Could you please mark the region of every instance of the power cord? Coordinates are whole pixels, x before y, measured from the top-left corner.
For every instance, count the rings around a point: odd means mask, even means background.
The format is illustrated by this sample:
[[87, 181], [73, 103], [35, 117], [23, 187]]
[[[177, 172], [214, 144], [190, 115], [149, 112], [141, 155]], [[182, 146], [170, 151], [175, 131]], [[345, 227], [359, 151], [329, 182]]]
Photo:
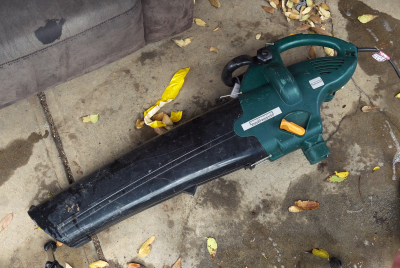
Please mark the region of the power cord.
[[[357, 48], [358, 52], [379, 52], [377, 53], [381, 52], [381, 51], [375, 48]], [[400, 73], [398, 69], [392, 61], [391, 59], [387, 60], [390, 62], [397, 74], [400, 79]]]

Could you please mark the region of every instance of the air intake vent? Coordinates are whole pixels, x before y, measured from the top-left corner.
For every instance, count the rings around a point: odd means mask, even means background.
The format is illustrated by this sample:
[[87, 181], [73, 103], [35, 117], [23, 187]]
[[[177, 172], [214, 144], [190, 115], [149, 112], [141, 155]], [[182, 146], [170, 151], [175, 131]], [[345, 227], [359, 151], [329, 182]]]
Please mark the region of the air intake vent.
[[311, 63], [321, 75], [328, 74], [334, 71], [339, 69], [343, 64], [345, 61], [344, 59], [336, 58], [320, 58], [312, 61]]

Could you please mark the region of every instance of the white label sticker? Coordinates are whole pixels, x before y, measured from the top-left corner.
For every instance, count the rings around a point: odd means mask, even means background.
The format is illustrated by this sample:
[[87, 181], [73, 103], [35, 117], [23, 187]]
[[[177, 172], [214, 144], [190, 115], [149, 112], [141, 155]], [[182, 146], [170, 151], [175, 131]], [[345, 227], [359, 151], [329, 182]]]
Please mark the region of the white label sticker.
[[236, 83], [235, 84], [232, 90], [230, 97], [235, 98], [237, 98], [240, 90], [240, 84]]
[[313, 89], [319, 88], [320, 87], [324, 85], [324, 83], [321, 77], [316, 77], [318, 78], [315, 78], [311, 80], [309, 80], [309, 82]]
[[241, 125], [244, 131], [245, 131], [274, 117], [282, 113], [281, 109], [278, 107], [261, 115]]
[[372, 57], [379, 62], [382, 62], [390, 59], [391, 58], [384, 53], [385, 52], [380, 51], [380, 52], [373, 54]]

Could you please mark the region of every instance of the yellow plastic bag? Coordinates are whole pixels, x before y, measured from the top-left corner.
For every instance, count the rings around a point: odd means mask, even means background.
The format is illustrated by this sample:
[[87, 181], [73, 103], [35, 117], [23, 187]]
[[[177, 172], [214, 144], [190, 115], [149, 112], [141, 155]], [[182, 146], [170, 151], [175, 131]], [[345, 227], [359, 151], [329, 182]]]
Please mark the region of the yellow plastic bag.
[[[183, 85], [185, 76], [189, 72], [190, 68], [184, 68], [186, 69], [181, 69], [177, 72], [175, 74], [159, 100], [154, 105], [144, 112], [144, 118], [145, 124], [151, 127], [156, 128], [165, 127], [166, 125], [160, 121], [152, 121], [151, 118], [166, 104], [170, 102], [175, 99]], [[171, 114], [171, 121], [176, 122], [180, 120], [174, 121], [179, 117], [178, 113], [182, 118], [182, 112]]]

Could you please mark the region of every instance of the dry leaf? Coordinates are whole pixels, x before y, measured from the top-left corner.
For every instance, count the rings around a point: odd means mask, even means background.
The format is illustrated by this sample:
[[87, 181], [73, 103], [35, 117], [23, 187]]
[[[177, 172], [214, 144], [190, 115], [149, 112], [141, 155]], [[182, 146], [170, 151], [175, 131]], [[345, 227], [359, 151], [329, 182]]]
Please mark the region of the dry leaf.
[[304, 15], [303, 14], [304, 9], [305, 11], [306, 6], [307, 5], [302, 5], [304, 6], [301, 6], [300, 10], [300, 14]]
[[379, 168], [381, 167], [377, 166], [373, 169], [372, 173], [375, 171], [381, 169]]
[[162, 127], [158, 128], [153, 128], [155, 132], [159, 135], [161, 135], [167, 132], [168, 130], [166, 128]]
[[221, 28], [219, 27], [221, 26], [217, 26], [213, 31], [215, 32], [216, 31]]
[[259, 34], [256, 34], [256, 40], [259, 40], [261, 36], [261, 33], [257, 33]]
[[331, 17], [326, 17], [321, 15], [321, 20], [324, 21], [329, 19]]
[[369, 22], [378, 17], [378, 15], [365, 14], [363, 15], [358, 17], [358, 19], [361, 23], [365, 23]]
[[278, 6], [279, 4], [279, 0], [271, 0]]
[[[304, 9], [301, 13], [303, 15], [308, 14], [312, 9], [312, 7], [308, 7]], [[305, 7], [304, 5], [303, 7]]]
[[369, 112], [373, 111], [379, 107], [377, 106], [363, 106], [362, 108], [362, 112]]
[[193, 37], [189, 37], [185, 39], [171, 39], [180, 47], [185, 47], [189, 45], [192, 41], [195, 38]]
[[329, 10], [329, 7], [324, 3], [322, 3], [321, 6], [323, 9], [328, 10]]
[[322, 22], [321, 18], [318, 16], [314, 14], [312, 14], [309, 19], [313, 22], [317, 24], [321, 24]]
[[162, 121], [165, 125], [169, 126], [173, 126], [173, 123], [169, 116], [166, 114], [164, 114]]
[[206, 22], [199, 18], [194, 18], [194, 23], [199, 26], [206, 27], [208, 27], [208, 24], [207, 26]]
[[300, 1], [301, 0], [291, 0], [294, 4], [298, 4]]
[[299, 15], [294, 14], [290, 12], [285, 12], [285, 16], [291, 19], [299, 19]]
[[56, 241], [56, 246], [59, 247], [63, 245], [63, 243], [58, 241]]
[[292, 8], [294, 3], [292, 1], [288, 0], [286, 4], [286, 5], [288, 8]]
[[94, 115], [89, 115], [81, 117], [80, 120], [85, 123], [93, 124], [97, 122], [99, 119], [99, 114], [92, 114]]
[[219, 53], [219, 50], [217, 48], [213, 47], [208, 47], [211, 52], [214, 52]]
[[309, 19], [308, 18], [307, 22], [311, 27], [315, 27], [315, 26], [314, 22]]
[[302, 16], [299, 21], [305, 21], [309, 19], [310, 15], [308, 14], [303, 16]]
[[127, 268], [146, 268], [146, 267], [140, 264], [136, 263], [127, 263]]
[[158, 114], [153, 115], [152, 120], [162, 121], [161, 120], [163, 119], [164, 115], [164, 113], [162, 112], [160, 113], [156, 113]]
[[329, 261], [329, 253], [326, 251], [322, 249], [318, 248], [315, 248], [309, 251], [306, 252], [311, 253], [312, 253], [312, 254], [323, 258], [327, 258]]
[[317, 33], [323, 35], [332, 36], [332, 34], [321, 28], [317, 27], [311, 27], [311, 30], [313, 30]]
[[66, 262], [65, 268], [72, 268], [72, 266], [67, 263]]
[[316, 47], [317, 46], [312, 46], [310, 49], [309, 54], [309, 58], [312, 59], [317, 58]]
[[299, 200], [295, 202], [295, 205], [305, 210], [314, 210], [318, 208], [319, 207], [319, 203], [314, 201], [303, 201]]
[[319, 7], [319, 15], [320, 13], [323, 17], [330, 18], [330, 12], [321, 7]]
[[325, 53], [329, 56], [332, 56], [332, 58], [335, 54], [335, 52], [332, 48], [324, 47], [324, 49]]
[[274, 8], [270, 7], [264, 6], [261, 5], [261, 6], [265, 11], [270, 13], [273, 14], [274, 12]]
[[309, 7], [313, 6], [313, 1], [311, 0], [306, 0], [307, 6]]
[[217, 252], [217, 243], [215, 239], [211, 237], [210, 237], [208, 238], [207, 239], [207, 248], [212, 258], [214, 258]]
[[221, 6], [220, 1], [218, 0], [209, 0], [212, 5], [218, 8]]
[[269, 1], [270, 5], [275, 9], [277, 8], [277, 3], [276, 5], [273, 1]]
[[281, 4], [283, 12], [286, 12], [285, 1], [287, 0], [282, 0]]
[[300, 15], [300, 12], [295, 9], [292, 9], [291, 12], [295, 14]]
[[171, 268], [181, 268], [181, 257], [179, 257], [179, 258], [176, 262]]
[[0, 232], [6, 228], [11, 222], [13, 218], [13, 213], [10, 213], [5, 216], [4, 216], [0, 222]]
[[302, 24], [302, 25], [298, 27], [295, 29], [293, 30], [296, 31], [301, 31], [308, 30], [310, 27], [310, 25], [306, 24]]
[[138, 252], [139, 257], [144, 257], [148, 255], [150, 253], [151, 249], [151, 245], [154, 241], [155, 240], [155, 236], [154, 235], [146, 241], [140, 248]]
[[145, 122], [143, 121], [139, 118], [140, 119], [137, 119], [136, 123], [136, 127], [137, 129], [141, 129], [144, 125]]
[[332, 183], [338, 183], [344, 181], [346, 178], [347, 180], [347, 177], [343, 178], [340, 177], [334, 174], [331, 175], [325, 180]]
[[89, 264], [89, 268], [98, 268], [109, 267], [109, 264], [107, 262], [100, 260], [97, 261]]
[[295, 213], [303, 211], [303, 209], [297, 206], [291, 206], [290, 208], [289, 206], [289, 211]]

